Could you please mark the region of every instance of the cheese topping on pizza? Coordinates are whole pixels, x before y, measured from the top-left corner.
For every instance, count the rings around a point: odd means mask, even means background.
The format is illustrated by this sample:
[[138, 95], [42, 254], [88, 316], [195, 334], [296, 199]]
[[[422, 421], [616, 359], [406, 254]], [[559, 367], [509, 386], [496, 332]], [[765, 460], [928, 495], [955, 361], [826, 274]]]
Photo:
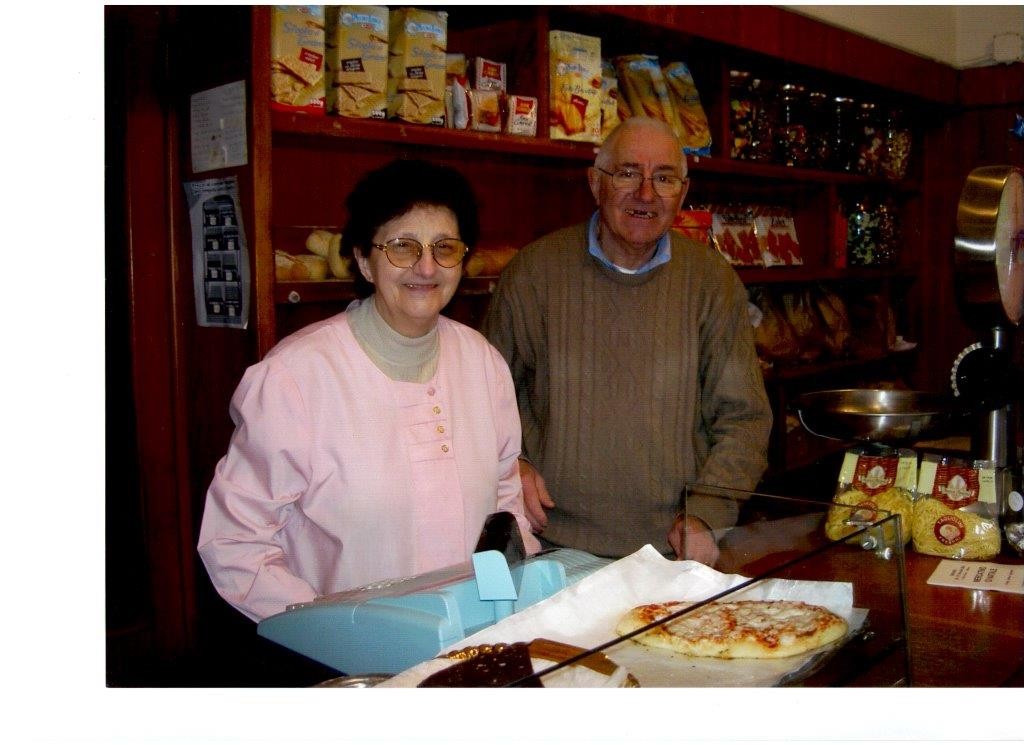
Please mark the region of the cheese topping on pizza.
[[[726, 658], [764, 659], [791, 656], [816, 649], [845, 636], [848, 627], [844, 619], [822, 607], [796, 601], [778, 600], [774, 601], [742, 601], [710, 603], [631, 639], [646, 646], [665, 648], [690, 656]], [[692, 604], [680, 602], [646, 604], [632, 609], [619, 621], [616, 632], [623, 635], [664, 618]]]

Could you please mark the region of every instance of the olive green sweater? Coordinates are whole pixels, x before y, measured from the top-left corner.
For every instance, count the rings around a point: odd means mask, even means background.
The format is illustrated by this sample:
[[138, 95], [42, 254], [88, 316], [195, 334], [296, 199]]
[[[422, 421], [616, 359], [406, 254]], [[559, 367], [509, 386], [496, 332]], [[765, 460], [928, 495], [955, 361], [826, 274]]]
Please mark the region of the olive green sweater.
[[[733, 269], [712, 249], [672, 233], [672, 260], [642, 275], [623, 274], [603, 266], [587, 252], [586, 223], [555, 232], [523, 248], [502, 274], [485, 320], [484, 332], [509, 363], [517, 389], [523, 428], [523, 455], [539, 469], [556, 504], [543, 535], [549, 541], [604, 556], [623, 556], [648, 543], [667, 554], [666, 535], [681, 505], [681, 492], [687, 482], [753, 490], [764, 471], [771, 415], [752, 338], [745, 289]], [[691, 503], [689, 510], [716, 528], [733, 523], [736, 510], [723, 509], [718, 499]]]

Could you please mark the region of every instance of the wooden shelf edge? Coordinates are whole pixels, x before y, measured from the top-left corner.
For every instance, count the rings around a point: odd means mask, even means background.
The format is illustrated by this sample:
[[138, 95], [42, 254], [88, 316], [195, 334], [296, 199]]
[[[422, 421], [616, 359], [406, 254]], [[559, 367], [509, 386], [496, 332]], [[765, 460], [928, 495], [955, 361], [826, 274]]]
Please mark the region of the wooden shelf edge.
[[800, 265], [801, 266], [752, 267], [736, 267], [737, 272], [744, 284], [751, 285], [820, 282], [837, 282], [862, 280], [877, 281], [895, 278], [908, 279], [916, 277], [919, 270], [913, 267], [853, 267], [841, 268]]
[[[332, 302], [343, 302], [362, 297], [354, 280], [329, 279], [317, 281], [276, 282], [274, 288], [274, 302], [278, 305], [295, 305], [307, 303]], [[498, 277], [492, 276], [463, 277], [456, 292], [456, 296], [476, 296], [491, 295]]]
[[589, 161], [593, 159], [595, 145], [588, 143], [566, 142], [537, 137], [529, 137], [455, 129], [393, 121], [355, 119], [332, 115], [317, 116], [275, 111], [271, 113], [272, 129], [275, 136], [297, 136], [315, 139], [344, 139], [416, 145], [467, 150], [484, 150], [494, 153], [506, 153], [512, 155], [529, 155], [554, 159]]
[[763, 371], [765, 384], [780, 383], [803, 380], [821, 375], [890, 362], [915, 350], [906, 351], [892, 351], [870, 357], [835, 359], [821, 362], [787, 365], [773, 368]]

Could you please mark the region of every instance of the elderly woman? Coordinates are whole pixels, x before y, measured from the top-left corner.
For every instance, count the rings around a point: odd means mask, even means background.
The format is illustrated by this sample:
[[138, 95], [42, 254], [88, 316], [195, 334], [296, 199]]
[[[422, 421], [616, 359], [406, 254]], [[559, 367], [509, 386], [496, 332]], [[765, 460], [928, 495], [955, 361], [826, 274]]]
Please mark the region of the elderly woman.
[[524, 516], [517, 461], [521, 434], [514, 389], [507, 364], [479, 333], [440, 315], [461, 281], [462, 263], [478, 231], [475, 201], [465, 178], [451, 169], [419, 161], [396, 161], [366, 176], [350, 194], [342, 250], [353, 252], [361, 275], [374, 286], [374, 294], [333, 317], [313, 324], [286, 338], [246, 372], [230, 403], [235, 429], [226, 455], [219, 461], [208, 494], [197, 548], [217, 590], [230, 603], [255, 621], [284, 610], [288, 604], [386, 579], [421, 573], [469, 560], [488, 514], [502, 509], [516, 515], [528, 553], [540, 548]]

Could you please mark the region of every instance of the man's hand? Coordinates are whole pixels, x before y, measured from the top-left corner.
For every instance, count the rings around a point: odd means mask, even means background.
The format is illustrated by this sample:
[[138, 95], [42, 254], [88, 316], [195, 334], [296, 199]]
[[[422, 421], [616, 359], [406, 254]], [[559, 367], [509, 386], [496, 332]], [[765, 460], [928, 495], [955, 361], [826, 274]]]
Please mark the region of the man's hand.
[[535, 533], [542, 533], [548, 522], [545, 510], [554, 508], [555, 504], [547, 490], [543, 477], [529, 462], [519, 459], [520, 474], [523, 487], [524, 502], [526, 515]]
[[675, 552], [678, 559], [692, 559], [712, 567], [719, 557], [719, 550], [713, 535], [708, 525], [698, 518], [692, 517], [685, 518], [681, 515], [676, 517], [668, 536], [668, 542]]

